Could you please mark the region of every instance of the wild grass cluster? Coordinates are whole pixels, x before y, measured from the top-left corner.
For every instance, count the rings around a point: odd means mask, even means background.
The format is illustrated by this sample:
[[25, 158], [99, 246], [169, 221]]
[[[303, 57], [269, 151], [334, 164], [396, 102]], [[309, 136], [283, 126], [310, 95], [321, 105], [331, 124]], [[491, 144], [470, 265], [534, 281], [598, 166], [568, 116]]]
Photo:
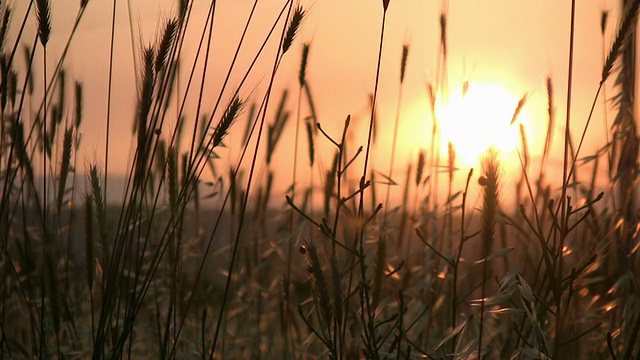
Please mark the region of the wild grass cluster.
[[[384, 40], [386, 20], [396, 0], [380, 0], [380, 38], [366, 143], [352, 143], [352, 117], [345, 113], [337, 134], [317, 114], [308, 70], [313, 66], [313, 43], [304, 43], [297, 37], [311, 9], [290, 0], [283, 1], [268, 33], [247, 34], [259, 14], [254, 1], [237, 43], [227, 45], [236, 49], [217, 98], [204, 97], [208, 66], [222, 66], [209, 58], [219, 5], [212, 0], [203, 28], [192, 25], [193, 0], [179, 0], [160, 22], [157, 38], [136, 50], [136, 107], [132, 110], [133, 150], [122, 201], [108, 198], [112, 117], [112, 83], [100, 94], [85, 94], [83, 82], [66, 71], [66, 55], [91, 0], [81, 0], [65, 49], [55, 60], [46, 50], [53, 31], [51, 0], [30, 0], [25, 13], [17, 13], [10, 2], [0, 1], [1, 126], [0, 131], [0, 358], [318, 359], [640, 359], [638, 172], [638, 134], [635, 109], [635, 31], [640, 1], [625, 1], [612, 45], [603, 49], [601, 78], [585, 128], [577, 128], [570, 114], [572, 75], [567, 79], [568, 99], [556, 99], [554, 89], [566, 80], [546, 78], [548, 102], [547, 134], [541, 157], [534, 159], [523, 127], [519, 141], [519, 178], [512, 187], [503, 178], [501, 153], [488, 149], [477, 169], [465, 170], [457, 165], [455, 144], [441, 144], [440, 124], [435, 107], [447, 80], [447, 11], [439, 14], [440, 46], [433, 51], [439, 65], [424, 101], [431, 106], [430, 136], [398, 175], [396, 150], [403, 121], [402, 92], [412, 45], [398, 45], [401, 69], [385, 69], [382, 58], [396, 55]], [[373, 154], [380, 73], [399, 70], [399, 89], [391, 152]], [[85, 103], [87, 96], [106, 98], [104, 158], [84, 167], [77, 158], [90, 146], [81, 141], [87, 126]], [[608, 142], [593, 154], [583, 154], [582, 146], [598, 102], [614, 102], [614, 110], [605, 116]], [[293, 128], [292, 178], [283, 180], [273, 162], [287, 129]], [[265, 93], [252, 92], [246, 78], [258, 71], [255, 62], [266, 57], [270, 63]], [[296, 87], [282, 91], [274, 86], [283, 64], [299, 65]], [[546, 176], [552, 143], [562, 144], [562, 177]], [[263, 41], [246, 69], [236, 62], [249, 36]], [[181, 62], [186, 39], [199, 42], [193, 63]], [[236, 146], [239, 157], [223, 169], [220, 157], [226, 146]], [[573, 26], [576, 14], [572, 11], [568, 70], [573, 75]], [[375, 167], [374, 156], [390, 156], [388, 170]], [[527, 96], [523, 96], [510, 121], [515, 127]], [[28, 23], [36, 23], [37, 33], [29, 39], [24, 30]], [[481, 200], [476, 207], [470, 199], [470, 190], [478, 188]], [[555, 119], [556, 107], [567, 107], [566, 119]], [[564, 123], [563, 138], [552, 138], [557, 124]], [[231, 88], [230, 76], [239, 73], [243, 81]], [[285, 193], [276, 192], [275, 182], [289, 184]], [[242, 134], [241, 141], [227, 142], [229, 133]], [[455, 177], [466, 179], [464, 188], [456, 188]], [[608, 19], [604, 12], [601, 27], [603, 39]], [[117, 25], [115, 9], [110, 15], [112, 28]], [[113, 75], [113, 37], [109, 77]], [[393, 186], [402, 196], [389, 196]], [[197, 98], [195, 108], [186, 105]]]

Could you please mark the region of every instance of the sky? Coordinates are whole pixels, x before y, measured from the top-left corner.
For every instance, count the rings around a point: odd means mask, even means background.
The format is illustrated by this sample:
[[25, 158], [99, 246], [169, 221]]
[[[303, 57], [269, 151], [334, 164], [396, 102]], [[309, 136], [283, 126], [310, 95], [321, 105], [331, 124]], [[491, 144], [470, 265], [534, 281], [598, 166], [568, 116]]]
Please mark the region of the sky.
[[[548, 75], [553, 80], [557, 131], [563, 131], [566, 103], [571, 2], [554, 0], [526, 1], [498, 0], [391, 0], [387, 11], [376, 116], [379, 120], [373, 166], [386, 174], [398, 101], [400, 59], [403, 44], [410, 47], [403, 91], [395, 173], [403, 173], [407, 163], [415, 161], [419, 148], [428, 148], [431, 122], [427, 86], [436, 82], [440, 41], [439, 16], [445, 8], [447, 15], [447, 93], [438, 104], [438, 115], [465, 118], [453, 128], [469, 136], [453, 139], [461, 144], [481, 142], [493, 131], [503, 138], [510, 136], [493, 123], [478, 127], [467, 121], [485, 121], [482, 116], [509, 118], [519, 99], [526, 94], [527, 98], [520, 120], [526, 128], [533, 157], [540, 154], [547, 122], [547, 93], [545, 80]], [[273, 99], [267, 114], [274, 114], [283, 89], [290, 91], [288, 109], [294, 113], [298, 89], [297, 77], [302, 42], [311, 43], [307, 79], [314, 95], [319, 121], [328, 132], [337, 136], [347, 114], [353, 118], [349, 139], [355, 144], [364, 145], [370, 112], [369, 95], [374, 89], [378, 45], [383, 12], [381, 0], [300, 0], [307, 15], [290, 53], [285, 56], [277, 74]], [[114, 174], [124, 174], [130, 164], [132, 144], [131, 130], [136, 98], [135, 51], [155, 40], [159, 32], [158, 24], [175, 13], [177, 4], [172, 0], [117, 0], [109, 170]], [[85, 90], [85, 122], [82, 131], [84, 151], [79, 158], [79, 170], [93, 163], [103, 164], [106, 129], [108, 64], [112, 1], [90, 0], [85, 15], [75, 36], [65, 66], [72, 79], [83, 82]], [[603, 51], [600, 23], [602, 10], [609, 11], [609, 20], [604, 40], [604, 49], [608, 49], [617, 24], [619, 3], [613, 0], [577, 1], [572, 117], [572, 132], [581, 133], [600, 79]], [[203, 112], [211, 111], [253, 0], [219, 0], [216, 12], [210, 64], [204, 94]], [[68, 38], [79, 4], [79, 0], [58, 0], [52, 3], [52, 36], [48, 52], [49, 60], [58, 58]], [[246, 67], [285, 1], [258, 1], [257, 17], [238, 62], [239, 70]], [[209, 5], [207, 1], [195, 0], [192, 20], [184, 49], [182, 85], [186, 82], [188, 65], [192, 61]], [[266, 89], [276, 43], [272, 41], [254, 73], [240, 92], [241, 96], [258, 101]], [[478, 108], [454, 115], [446, 107], [458, 97], [466, 81], [477, 94], [476, 102], [487, 104], [488, 112]], [[291, 125], [285, 132], [285, 139], [276, 151], [275, 169], [285, 178], [289, 176], [294, 132]], [[605, 143], [602, 103], [600, 99], [587, 138], [584, 156]], [[326, 142], [317, 148], [324, 157], [319, 168], [330, 166], [331, 145]], [[460, 153], [461, 169], [477, 165], [477, 155], [465, 155]], [[237, 147], [229, 146], [220, 157], [233, 163], [239, 152]], [[229, 137], [228, 144], [236, 144], [244, 131], [244, 123]], [[31, 17], [26, 30], [28, 40], [35, 34], [35, 17]], [[231, 89], [241, 81], [242, 70], [231, 76]], [[188, 100], [186, 118], [195, 114], [195, 101]], [[557, 134], [552, 151], [561, 154], [561, 136]], [[16, 14], [23, 14], [28, 2], [18, 0]], [[306, 151], [306, 143], [300, 142], [300, 151]], [[512, 153], [509, 163], [517, 165]], [[301, 117], [309, 113], [303, 106]], [[223, 103], [231, 97], [225, 92]], [[43, 73], [35, 70], [40, 80]]]

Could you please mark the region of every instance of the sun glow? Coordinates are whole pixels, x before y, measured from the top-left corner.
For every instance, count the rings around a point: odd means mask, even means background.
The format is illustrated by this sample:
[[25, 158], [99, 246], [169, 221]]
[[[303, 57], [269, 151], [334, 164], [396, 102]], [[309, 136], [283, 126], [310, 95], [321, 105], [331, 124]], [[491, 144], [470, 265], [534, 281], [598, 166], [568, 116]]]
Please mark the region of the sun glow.
[[512, 95], [497, 85], [471, 83], [466, 89], [460, 88], [451, 93], [448, 100], [442, 102], [436, 112], [441, 131], [442, 151], [446, 155], [449, 141], [454, 145], [456, 152], [456, 164], [467, 166], [475, 166], [488, 148], [493, 147], [499, 151], [503, 160], [517, 159], [517, 148], [520, 144], [520, 124], [524, 125], [525, 133], [529, 122], [526, 107], [522, 108], [516, 119], [512, 122], [520, 98]]

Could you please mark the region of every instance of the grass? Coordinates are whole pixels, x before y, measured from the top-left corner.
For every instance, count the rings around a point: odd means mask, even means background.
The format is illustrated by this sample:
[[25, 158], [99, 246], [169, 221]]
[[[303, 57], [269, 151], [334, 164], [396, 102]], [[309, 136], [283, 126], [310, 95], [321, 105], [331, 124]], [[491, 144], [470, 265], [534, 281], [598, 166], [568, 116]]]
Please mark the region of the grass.
[[[191, 21], [193, 2], [181, 0], [159, 25], [157, 38], [136, 49], [136, 107], [133, 113], [133, 151], [122, 202], [107, 197], [112, 113], [114, 36], [111, 41], [109, 83], [100, 96], [107, 98], [105, 163], [90, 163], [84, 173], [78, 157], [94, 144], [83, 144], [86, 86], [72, 79], [64, 58], [91, 1], [83, 0], [61, 57], [48, 60], [47, 42], [56, 29], [49, 0], [30, 1], [25, 13], [17, 14], [10, 4], [0, 2], [1, 127], [0, 138], [0, 272], [0, 358], [168, 358], [493, 359], [561, 359], [572, 358], [629, 359], [640, 358], [640, 308], [638, 304], [638, 141], [633, 92], [635, 73], [633, 46], [639, 1], [628, 1], [612, 45], [602, 56], [602, 75], [584, 129], [576, 129], [569, 110], [565, 122], [562, 180], [532, 170], [531, 143], [518, 119], [529, 97], [523, 94], [510, 121], [519, 128], [520, 174], [512, 188], [503, 179], [500, 153], [489, 149], [480, 167], [461, 174], [454, 143], [443, 154], [436, 105], [447, 93], [447, 8], [439, 14], [440, 35], [434, 84], [429, 84], [425, 102], [431, 107], [428, 150], [418, 148], [418, 157], [407, 165], [404, 179], [393, 172], [402, 121], [403, 87], [411, 57], [409, 44], [401, 45], [399, 85], [390, 154], [376, 154], [377, 108], [385, 57], [396, 56], [384, 41], [386, 18], [394, 1], [380, 1], [380, 38], [366, 143], [353, 142], [353, 118], [347, 114], [340, 130], [322, 126], [313, 94], [314, 47], [297, 38], [312, 8], [285, 0], [264, 32], [250, 35], [262, 43], [248, 56], [246, 36], [261, 13], [255, 0], [247, 16], [217, 97], [208, 98], [206, 74], [220, 64], [210, 57], [221, 8], [211, 1], [206, 21], [199, 30]], [[615, 76], [615, 114], [604, 114], [607, 143], [593, 154], [581, 154], [596, 103], [606, 100], [605, 86]], [[550, 161], [556, 108], [574, 106], [570, 90], [565, 103], [554, 98], [556, 83], [548, 76], [546, 132], [539, 169]], [[290, 151], [286, 132], [294, 131], [292, 178], [283, 179], [272, 161], [281, 152]], [[248, 88], [247, 79], [259, 72], [257, 61], [270, 63], [270, 70], [262, 75], [268, 89], [262, 94]], [[277, 90], [275, 84], [289, 64], [298, 64], [296, 89]], [[192, 64], [181, 62], [186, 41], [199, 42]], [[224, 170], [219, 163], [227, 145], [239, 155]], [[37, 34], [29, 39], [23, 29], [31, 20], [37, 24]], [[383, 155], [391, 160], [389, 169], [378, 169], [375, 160]], [[276, 192], [274, 183], [291, 181], [285, 193]], [[476, 189], [482, 194], [477, 208], [469, 195]], [[465, 176], [464, 188], [456, 189], [454, 179]], [[604, 41], [607, 13], [603, 12], [601, 30]], [[241, 81], [232, 88], [230, 78], [240, 74]], [[230, 134], [243, 134], [242, 141], [230, 141]], [[253, 61], [242, 67], [240, 54]], [[597, 169], [606, 164], [606, 180]], [[117, 23], [115, 10], [111, 19], [112, 31]]]

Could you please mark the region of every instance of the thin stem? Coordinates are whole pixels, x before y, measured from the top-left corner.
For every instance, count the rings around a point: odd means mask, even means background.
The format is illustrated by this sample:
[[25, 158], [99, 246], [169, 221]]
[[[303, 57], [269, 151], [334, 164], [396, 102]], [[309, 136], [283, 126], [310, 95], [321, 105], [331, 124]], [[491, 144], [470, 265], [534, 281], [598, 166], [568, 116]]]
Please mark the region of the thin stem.
[[[374, 334], [366, 328], [373, 327], [374, 315], [370, 305], [369, 292], [366, 286], [366, 279], [364, 245], [364, 229], [366, 225], [364, 219], [364, 191], [366, 182], [372, 138], [377, 100], [383, 45], [387, 12], [385, 7], [383, 10], [382, 24], [380, 34], [379, 47], [376, 74], [369, 127], [367, 143], [364, 160], [363, 171], [359, 186], [360, 193], [358, 211], [358, 224], [357, 237], [359, 244], [359, 259], [362, 285], [361, 283], [361, 289], [364, 298], [361, 301], [361, 306], [365, 312], [362, 317], [366, 316], [365, 333], [368, 351], [375, 351], [375, 343]], [[377, 351], [368, 355], [372, 356], [377, 356]]]
[[206, 19], [210, 19], [208, 31], [207, 46], [206, 46], [204, 62], [201, 82], [200, 86], [197, 106], [196, 111], [194, 118], [195, 119], [193, 128], [192, 137], [189, 154], [189, 163], [191, 164], [193, 160], [194, 149], [196, 141], [198, 130], [198, 121], [200, 117], [203, 96], [209, 62], [210, 50], [212, 41], [214, 21], [215, 19], [215, 1], [212, 1], [209, 10], [209, 14], [210, 16]]
[[266, 118], [266, 110], [268, 107], [270, 96], [281, 55], [281, 50], [287, 23], [290, 17], [293, 4], [291, 1], [287, 1], [288, 8], [288, 12], [281, 36], [274, 64], [271, 75], [268, 89], [265, 95], [265, 105], [260, 122], [254, 153], [247, 182], [246, 193], [244, 199], [232, 252], [220, 310], [216, 325], [213, 341], [211, 346], [209, 359], [212, 360], [214, 355], [221, 328], [223, 318], [225, 313], [225, 309], [228, 302], [231, 280], [239, 246], [241, 232], [244, 222], [249, 197], [261, 142], [264, 125]]
[[[404, 86], [404, 82], [401, 82], [397, 100], [396, 112], [393, 135], [392, 141], [392, 145], [390, 159], [389, 170], [387, 175], [390, 183], [393, 178], [393, 172], [395, 163], [395, 159], [397, 146], [397, 141], [402, 104], [402, 99]], [[388, 184], [387, 187], [383, 217], [383, 226], [386, 226], [387, 217], [389, 210], [390, 192], [392, 184]]]
[[[460, 242], [455, 260], [454, 259], [452, 293], [452, 301], [451, 328], [454, 329], [456, 328], [458, 308], [458, 291], [457, 293], [459, 270], [459, 266], [462, 255], [463, 246], [466, 240], [465, 235], [465, 231], [466, 199], [467, 199], [469, 184], [473, 174], [473, 168], [471, 168], [468, 174], [464, 192], [463, 192], [462, 196], [460, 234]], [[455, 335], [452, 340], [452, 345], [451, 352], [455, 353], [457, 335]]]
[[109, 172], [108, 168], [109, 160], [109, 148], [111, 113], [113, 71], [114, 58], [115, 36], [116, 10], [117, 0], [113, 0], [112, 12], [110, 42], [109, 69], [108, 74], [107, 97], [106, 128], [105, 140], [104, 179], [104, 204], [108, 204], [108, 182]]
[[[284, 281], [284, 293], [285, 291], [283, 309], [283, 335], [284, 339], [283, 348], [283, 353], [286, 358], [288, 351], [288, 346], [289, 338], [288, 334], [289, 312], [289, 308], [291, 280], [291, 270], [293, 251], [293, 246], [296, 239], [296, 234], [294, 234], [294, 210], [292, 209], [289, 214], [289, 233], [291, 237], [288, 242], [287, 264], [287, 268]], [[295, 203], [295, 199], [297, 184], [297, 174], [298, 152], [300, 117], [301, 108], [302, 88], [303, 84], [301, 83], [298, 90], [298, 95], [296, 111], [295, 137], [294, 141], [293, 162], [293, 170], [291, 188], [291, 201]]]
[[[42, 257], [43, 265], [46, 260], [46, 254], [48, 243], [48, 229], [47, 188], [47, 158], [49, 143], [47, 131], [47, 103], [46, 99], [47, 87], [47, 52], [46, 45], [43, 44], [43, 73], [44, 77], [43, 82], [44, 106], [44, 111], [42, 119], [43, 132], [41, 140], [42, 140], [43, 150], [42, 154], [43, 172], [43, 209], [42, 238], [45, 240], [42, 248]], [[46, 347], [46, 343], [44, 331], [45, 301], [46, 294], [45, 287], [45, 273], [43, 270], [41, 277], [41, 309], [40, 328], [41, 344], [40, 353], [41, 359], [44, 355], [44, 350]]]
[[[563, 182], [560, 202], [561, 212], [561, 223], [560, 242], [559, 246], [556, 250], [559, 255], [557, 275], [558, 279], [562, 279], [563, 263], [563, 249], [567, 234], [566, 230], [566, 226], [568, 215], [568, 203], [566, 199], [569, 179], [571, 175], [568, 171], [571, 119], [572, 82], [573, 78], [573, 67], [575, 24], [575, 13], [576, 1], [572, 0], [571, 5], [571, 13], [570, 36], [567, 88], [565, 132], [565, 138], [563, 160]], [[554, 350], [554, 358], [559, 358], [560, 354], [560, 347], [562, 343], [562, 335], [563, 314], [561, 310], [562, 297], [561, 299], [562, 281], [557, 281], [557, 287], [555, 291], [556, 311], [557, 311], [556, 320], [556, 334]]]
[[[383, 13], [382, 26], [380, 34], [379, 48], [374, 91], [371, 114], [370, 117], [368, 135], [363, 168], [363, 174], [360, 183], [361, 189], [366, 181], [372, 138], [374, 123], [377, 101], [381, 61], [386, 19], [386, 9]], [[360, 197], [359, 215], [362, 215], [364, 196], [362, 193]]]

